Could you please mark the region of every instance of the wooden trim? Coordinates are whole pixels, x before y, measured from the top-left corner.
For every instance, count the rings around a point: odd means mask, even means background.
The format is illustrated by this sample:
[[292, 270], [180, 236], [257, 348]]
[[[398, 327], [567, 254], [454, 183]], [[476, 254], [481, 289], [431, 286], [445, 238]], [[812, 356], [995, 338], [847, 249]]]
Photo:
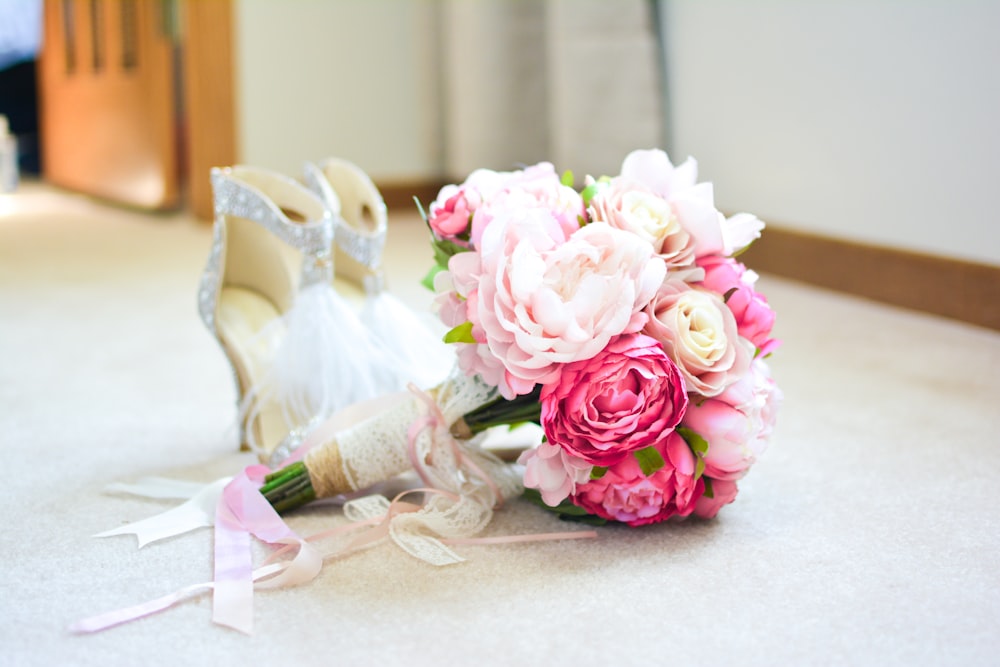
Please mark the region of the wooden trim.
[[441, 188], [445, 185], [444, 181], [424, 181], [407, 183], [397, 182], [389, 182], [377, 184], [387, 207], [390, 217], [395, 214], [417, 213], [418, 209], [414, 201], [414, 197], [418, 198], [422, 206], [426, 209], [436, 198]]
[[234, 47], [232, 0], [186, 0], [182, 6], [182, 48], [185, 128], [182, 132], [185, 161], [188, 207], [199, 219], [212, 220], [213, 204], [209, 172], [212, 167], [231, 165], [237, 162], [238, 152], [236, 144], [233, 51]]
[[741, 258], [757, 272], [773, 274], [894, 305], [955, 319], [1000, 331], [1000, 267], [821, 236], [769, 225], [761, 237]]

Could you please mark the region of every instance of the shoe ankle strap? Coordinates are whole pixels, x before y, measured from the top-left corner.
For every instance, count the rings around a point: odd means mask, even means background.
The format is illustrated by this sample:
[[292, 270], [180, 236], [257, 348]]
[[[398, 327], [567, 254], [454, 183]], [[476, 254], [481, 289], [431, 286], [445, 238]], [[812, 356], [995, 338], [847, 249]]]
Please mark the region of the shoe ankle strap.
[[[260, 224], [282, 241], [310, 257], [328, 257], [333, 234], [333, 220], [331, 214], [317, 196], [293, 180], [276, 173], [250, 167], [238, 166], [212, 169], [211, 174], [216, 216], [232, 215], [252, 220]], [[300, 222], [291, 218], [288, 211], [297, 211], [305, 219]]]

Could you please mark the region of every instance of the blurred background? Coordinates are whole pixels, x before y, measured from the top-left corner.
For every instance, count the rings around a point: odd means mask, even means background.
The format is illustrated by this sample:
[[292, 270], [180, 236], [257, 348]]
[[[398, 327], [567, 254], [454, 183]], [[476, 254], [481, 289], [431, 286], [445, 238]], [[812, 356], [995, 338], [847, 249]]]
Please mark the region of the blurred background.
[[384, 190], [389, 201], [432, 195], [441, 184], [462, 179], [476, 167], [506, 169], [547, 159], [577, 177], [616, 173], [625, 154], [634, 148], [663, 147], [677, 163], [691, 154], [698, 159], [701, 178], [714, 182], [718, 207], [727, 212], [750, 210], [777, 228], [1000, 267], [1000, 226], [994, 221], [997, 178], [1000, 174], [1000, 42], [993, 33], [1000, 22], [1000, 3], [992, 1], [674, 0], [284, 0], [3, 0], [0, 4], [0, 106], [18, 140], [21, 178], [37, 177], [52, 184], [147, 208], [188, 208], [208, 218], [207, 167], [241, 161], [297, 174], [303, 161], [334, 155], [356, 161]]

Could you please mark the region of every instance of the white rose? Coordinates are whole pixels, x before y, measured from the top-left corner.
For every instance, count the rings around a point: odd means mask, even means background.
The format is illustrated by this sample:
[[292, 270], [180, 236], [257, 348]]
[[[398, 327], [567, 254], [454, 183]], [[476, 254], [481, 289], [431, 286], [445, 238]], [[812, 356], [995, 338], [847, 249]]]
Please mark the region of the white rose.
[[748, 372], [754, 351], [753, 344], [739, 336], [735, 317], [717, 293], [690, 287], [680, 281], [667, 281], [647, 307], [650, 319], [643, 331], [660, 341], [667, 353], [679, 367], [688, 385], [688, 390], [709, 397], [718, 395]]
[[596, 221], [603, 221], [617, 228], [631, 232], [649, 242], [670, 268], [688, 267], [694, 263], [694, 243], [692, 237], [681, 224], [670, 203], [642, 183], [619, 177], [599, 189], [591, 201], [589, 211], [591, 218]]

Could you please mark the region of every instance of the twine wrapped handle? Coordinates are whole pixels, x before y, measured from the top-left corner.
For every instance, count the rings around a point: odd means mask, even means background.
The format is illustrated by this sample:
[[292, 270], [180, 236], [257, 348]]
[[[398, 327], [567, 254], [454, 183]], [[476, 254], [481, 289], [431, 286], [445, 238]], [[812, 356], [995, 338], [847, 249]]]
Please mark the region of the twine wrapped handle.
[[494, 389], [477, 378], [465, 376], [457, 367], [443, 383], [425, 392], [415, 388], [352, 407], [353, 415], [339, 414], [309, 435], [296, 455], [299, 460], [267, 476], [261, 492], [279, 513], [290, 511], [313, 500], [358, 492], [412, 469], [430, 486], [461, 493], [457, 479], [477, 479], [491, 489], [498, 500], [521, 492], [520, 482], [498, 484], [496, 478], [510, 479], [511, 473], [499, 459], [483, 451], [470, 438], [492, 426], [538, 420], [537, 395], [529, 395], [510, 401], [500, 398]]

